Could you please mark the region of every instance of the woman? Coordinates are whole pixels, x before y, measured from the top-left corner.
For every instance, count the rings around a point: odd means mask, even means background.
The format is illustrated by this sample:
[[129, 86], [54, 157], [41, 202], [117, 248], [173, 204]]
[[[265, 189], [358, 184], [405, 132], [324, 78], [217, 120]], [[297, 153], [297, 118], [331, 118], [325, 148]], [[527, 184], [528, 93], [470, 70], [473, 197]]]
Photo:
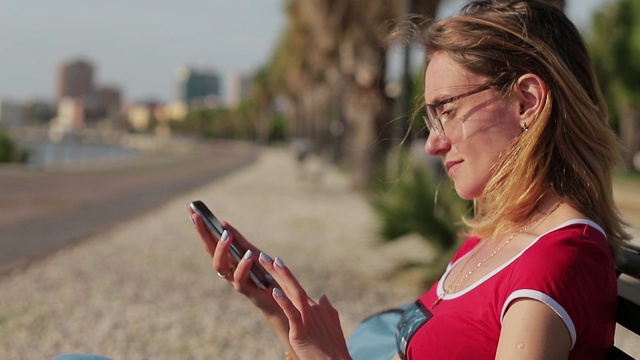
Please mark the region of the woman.
[[[439, 282], [417, 300], [407, 320], [410, 326], [400, 326], [397, 359], [603, 359], [614, 341], [616, 285], [613, 256], [621, 243], [629, 238], [612, 199], [611, 171], [619, 155], [615, 136], [609, 128], [606, 111], [583, 41], [572, 23], [555, 7], [539, 0], [479, 0], [467, 5], [459, 15], [430, 25], [424, 39], [428, 56], [425, 76], [426, 124], [430, 131], [425, 148], [429, 154], [440, 156], [459, 196], [476, 201], [475, 217], [467, 220], [470, 235], [453, 258]], [[192, 216], [213, 260], [213, 268], [259, 307], [293, 359], [349, 359], [337, 312], [325, 297], [314, 303], [280, 259], [273, 260], [250, 244], [234, 228], [226, 224], [227, 232], [218, 246], [198, 216]], [[248, 281], [248, 269], [257, 260], [280, 284], [271, 291], [260, 291]], [[230, 239], [249, 250], [237, 265], [227, 254]]]

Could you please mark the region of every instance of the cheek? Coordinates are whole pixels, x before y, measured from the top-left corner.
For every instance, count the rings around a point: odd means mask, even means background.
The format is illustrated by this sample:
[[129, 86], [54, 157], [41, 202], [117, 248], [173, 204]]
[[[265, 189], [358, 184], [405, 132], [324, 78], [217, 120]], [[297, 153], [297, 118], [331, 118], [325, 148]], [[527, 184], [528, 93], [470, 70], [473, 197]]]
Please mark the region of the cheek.
[[452, 179], [454, 183], [456, 191], [460, 197], [466, 200], [471, 200], [481, 196], [492, 174], [492, 166], [497, 158], [497, 154], [491, 152], [485, 147], [469, 147], [464, 149], [460, 149], [461, 153], [466, 153], [465, 159], [461, 170], [454, 175]]
[[494, 128], [478, 133], [464, 141], [460, 143], [458, 149], [468, 163], [478, 172], [477, 177], [488, 179], [490, 176], [491, 170], [494, 165], [505, 152], [509, 149], [517, 134], [512, 131], [504, 131], [494, 127]]
[[521, 130], [509, 123], [494, 120], [494, 123], [488, 126], [480, 126], [473, 129], [470, 126], [465, 129], [465, 137], [458, 142], [454, 146], [464, 160], [466, 170], [456, 181], [456, 188], [460, 196], [466, 199], [470, 199], [475, 198], [481, 195], [484, 188], [492, 176], [494, 164], [496, 164], [501, 156], [505, 153]]
[[476, 117], [469, 119], [462, 124], [462, 130], [459, 145], [468, 148], [467, 153], [476, 155], [483, 154], [490, 155], [493, 159], [505, 151], [518, 136], [522, 131], [519, 124], [519, 119], [513, 115], [513, 111], [507, 106], [494, 105], [488, 108]]

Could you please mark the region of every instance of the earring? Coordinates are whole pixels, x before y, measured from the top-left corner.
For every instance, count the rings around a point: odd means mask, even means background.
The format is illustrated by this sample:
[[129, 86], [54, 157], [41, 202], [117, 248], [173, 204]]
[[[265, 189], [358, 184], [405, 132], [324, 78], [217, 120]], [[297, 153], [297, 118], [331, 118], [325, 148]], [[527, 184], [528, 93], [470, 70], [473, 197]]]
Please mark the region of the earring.
[[528, 132], [529, 128], [529, 126], [525, 123], [523, 123], [522, 126], [522, 128], [524, 132]]

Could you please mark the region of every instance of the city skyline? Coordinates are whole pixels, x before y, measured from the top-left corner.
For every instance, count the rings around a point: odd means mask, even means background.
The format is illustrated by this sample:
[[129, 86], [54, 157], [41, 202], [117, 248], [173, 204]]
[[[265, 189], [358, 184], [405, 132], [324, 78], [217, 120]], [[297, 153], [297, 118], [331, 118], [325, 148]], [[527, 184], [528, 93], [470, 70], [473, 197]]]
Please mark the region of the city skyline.
[[168, 101], [174, 100], [173, 82], [176, 70], [184, 66], [215, 69], [225, 81], [230, 74], [252, 72], [267, 62], [284, 23], [283, 0], [266, 0], [239, 2], [230, 2], [223, 0], [190, 0], [179, 2], [160, 0], [150, 5], [141, 1], [88, 2], [81, 0], [64, 0], [53, 2], [45, 0], [0, 1], [0, 79], [0, 96], [20, 101], [31, 96], [53, 101], [55, 97], [55, 73], [59, 64], [70, 59], [82, 58], [91, 62], [96, 68], [95, 81], [120, 88], [125, 98], [135, 101], [149, 99]]
[[[152, 7], [138, 0], [98, 3], [79, 0], [63, 0], [52, 2], [45, 0], [0, 1], [0, 80], [0, 97], [21, 100], [31, 97], [53, 101], [55, 97], [55, 72], [60, 63], [75, 58], [85, 58], [96, 67], [96, 82], [120, 88], [125, 99], [132, 101], [155, 99], [162, 101], [174, 101], [173, 82], [176, 70], [183, 66], [213, 69], [221, 75], [224, 95], [226, 93], [227, 79], [235, 73], [251, 73], [267, 63], [284, 27], [284, 0], [260, 0], [236, 2], [221, 0], [187, 0], [180, 3], [166, 0], [157, 0]], [[610, 0], [568, 0], [567, 14], [581, 27], [588, 23], [592, 10]], [[465, 0], [448, 0], [439, 12], [450, 16]]]

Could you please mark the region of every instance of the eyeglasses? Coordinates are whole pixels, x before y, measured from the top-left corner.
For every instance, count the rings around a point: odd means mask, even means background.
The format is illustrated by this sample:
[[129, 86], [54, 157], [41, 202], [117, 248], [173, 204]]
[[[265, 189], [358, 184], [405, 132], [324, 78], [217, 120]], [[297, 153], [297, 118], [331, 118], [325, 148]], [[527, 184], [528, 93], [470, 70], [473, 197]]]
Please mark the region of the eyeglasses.
[[439, 114], [438, 109], [445, 105], [486, 90], [496, 85], [492, 83], [480, 86], [472, 90], [456, 96], [434, 103], [425, 105], [427, 115], [422, 117], [429, 131], [435, 133], [442, 140], [446, 139], [444, 126], [449, 119], [447, 118], [451, 111], [446, 111]]
[[404, 308], [404, 311], [397, 325], [396, 338], [397, 353], [402, 360], [407, 360], [407, 355], [406, 357], [409, 342], [418, 330], [428, 321], [434, 316], [419, 300]]

